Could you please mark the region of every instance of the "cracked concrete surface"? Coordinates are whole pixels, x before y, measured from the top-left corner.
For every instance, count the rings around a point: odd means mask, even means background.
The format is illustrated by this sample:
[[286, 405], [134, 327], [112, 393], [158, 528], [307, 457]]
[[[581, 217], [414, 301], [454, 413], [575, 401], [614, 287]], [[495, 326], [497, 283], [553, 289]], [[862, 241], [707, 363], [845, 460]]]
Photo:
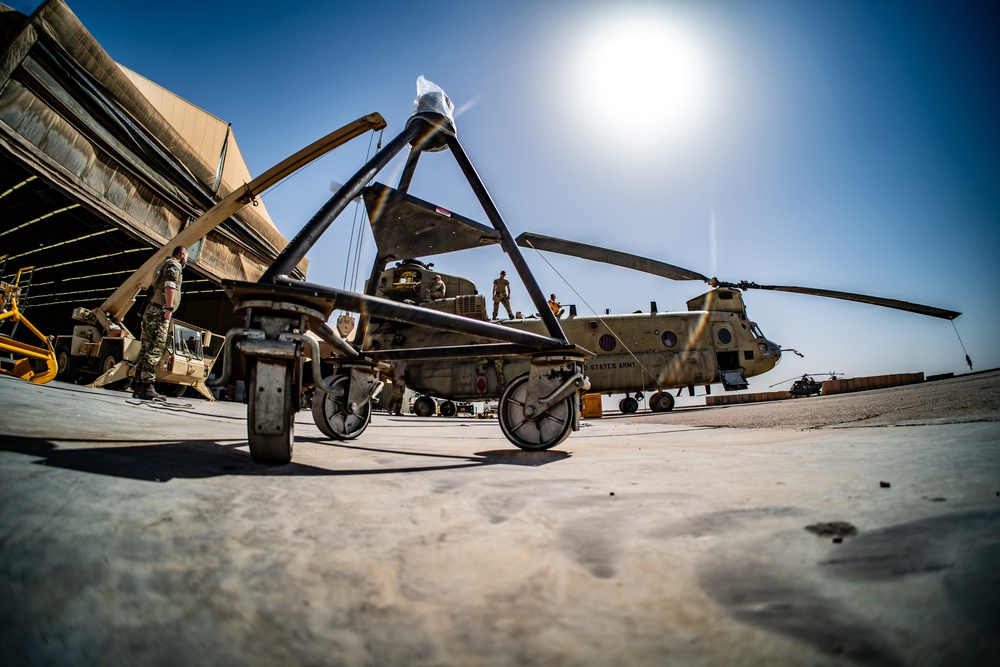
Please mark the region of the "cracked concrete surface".
[[[493, 421], [377, 416], [359, 440], [331, 444], [314, 427], [307, 412], [298, 414], [294, 463], [276, 467], [254, 466], [246, 449], [244, 405], [192, 401], [189, 407], [154, 408], [117, 393], [55, 383], [39, 387], [0, 377], [0, 663], [13, 665], [174, 664], [471, 665], [737, 664], [885, 665], [995, 664], [1000, 658], [997, 558], [1000, 541], [1000, 373], [988, 373], [935, 383], [847, 395], [590, 420], [555, 451], [530, 453], [513, 449]], [[804, 529], [810, 524], [846, 520], [859, 530], [839, 544]]]

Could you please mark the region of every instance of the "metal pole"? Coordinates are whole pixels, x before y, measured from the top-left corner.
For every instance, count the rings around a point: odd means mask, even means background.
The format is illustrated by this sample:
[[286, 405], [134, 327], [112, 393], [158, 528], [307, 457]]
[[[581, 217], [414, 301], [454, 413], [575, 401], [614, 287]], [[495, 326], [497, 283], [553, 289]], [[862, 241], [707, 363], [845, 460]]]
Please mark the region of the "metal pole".
[[501, 235], [503, 248], [509, 256], [551, 337], [562, 341], [568, 344], [568, 340], [559, 323], [558, 319], [548, 306], [547, 301], [496, 206], [456, 136], [446, 135], [447, 142], [459, 165], [493, 226]]
[[402, 172], [397, 189], [399, 192], [406, 193], [411, 183], [417, 163], [422, 151], [415, 148], [412, 149]]
[[273, 289], [278, 290], [278, 294], [294, 297], [297, 291], [311, 298], [333, 299], [333, 308], [349, 310], [358, 313], [363, 317], [375, 317], [449, 331], [525, 345], [540, 350], [577, 348], [563, 339], [554, 338], [463, 316], [429, 309], [421, 306], [403, 303], [302, 281], [280, 278], [275, 281]]
[[372, 178], [414, 138], [424, 129], [426, 121], [412, 123], [367, 163], [344, 185], [333, 196], [297, 234], [260, 278], [259, 282], [273, 282], [278, 276], [289, 275], [295, 267], [329, 227], [336, 218]]

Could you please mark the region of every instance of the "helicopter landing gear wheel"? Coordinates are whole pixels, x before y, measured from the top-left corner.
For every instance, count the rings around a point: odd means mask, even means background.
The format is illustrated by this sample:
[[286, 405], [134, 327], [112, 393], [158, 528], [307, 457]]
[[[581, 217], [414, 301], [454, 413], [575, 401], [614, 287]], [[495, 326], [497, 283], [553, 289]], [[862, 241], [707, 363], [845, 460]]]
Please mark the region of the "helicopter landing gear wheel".
[[441, 416], [446, 417], [452, 417], [457, 413], [457, 408], [454, 402], [450, 401], [446, 401], [440, 405], [439, 412]]
[[557, 403], [535, 421], [528, 419], [524, 412], [527, 394], [528, 376], [524, 375], [510, 382], [500, 399], [498, 413], [501, 429], [508, 440], [521, 449], [532, 451], [546, 450], [560, 443], [569, 436], [573, 425], [573, 416], [574, 396], [569, 396]]
[[624, 414], [633, 414], [637, 412], [639, 405], [637, 400], [633, 397], [627, 396], [619, 404], [620, 411]]
[[668, 392], [657, 392], [650, 398], [649, 403], [650, 409], [654, 412], [665, 412], [670, 411], [674, 408], [675, 402], [674, 397]]
[[248, 438], [251, 455], [255, 463], [274, 464], [285, 464], [291, 461], [294, 438], [294, 412], [291, 393], [292, 371], [289, 361], [258, 358], [253, 361], [250, 371], [248, 403]]
[[433, 399], [427, 396], [421, 396], [414, 401], [413, 408], [413, 412], [420, 417], [430, 417], [435, 413], [436, 405]]
[[323, 379], [325, 386], [334, 390], [334, 395], [317, 389], [314, 393], [311, 405], [314, 420], [320, 431], [330, 438], [340, 440], [356, 439], [369, 426], [371, 414], [371, 401], [366, 402], [352, 414], [346, 409], [350, 376], [346, 374], [339, 374]]

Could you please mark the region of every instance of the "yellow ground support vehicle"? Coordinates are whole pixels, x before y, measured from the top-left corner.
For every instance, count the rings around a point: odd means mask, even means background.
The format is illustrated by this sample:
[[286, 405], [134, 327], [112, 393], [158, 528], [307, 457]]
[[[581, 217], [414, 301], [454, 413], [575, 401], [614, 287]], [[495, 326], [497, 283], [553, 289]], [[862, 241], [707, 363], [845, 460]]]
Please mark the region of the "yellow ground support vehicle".
[[33, 267], [25, 267], [18, 270], [13, 282], [2, 281], [2, 272], [0, 272], [0, 324], [13, 323], [15, 331], [21, 324], [44, 343], [44, 347], [30, 344], [15, 340], [11, 334], [5, 335], [0, 331], [0, 351], [5, 352], [4, 359], [0, 361], [0, 373], [17, 377], [39, 384], [43, 384], [54, 378], [57, 371], [55, 354], [49, 340], [31, 324], [20, 311], [18, 301], [21, 295], [21, 281], [24, 274], [31, 271]]

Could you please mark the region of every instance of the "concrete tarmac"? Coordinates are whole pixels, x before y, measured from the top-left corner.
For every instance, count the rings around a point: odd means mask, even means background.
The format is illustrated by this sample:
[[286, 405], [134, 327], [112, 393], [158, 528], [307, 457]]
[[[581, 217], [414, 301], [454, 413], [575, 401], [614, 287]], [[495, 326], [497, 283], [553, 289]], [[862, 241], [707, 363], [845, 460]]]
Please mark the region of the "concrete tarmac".
[[921, 385], [768, 404], [680, 409], [668, 414], [611, 415], [589, 421], [554, 451], [522, 453], [506, 441], [495, 421], [377, 415], [357, 441], [328, 442], [306, 412], [298, 413], [294, 462], [284, 466], [255, 466], [247, 453], [245, 405], [180, 399], [165, 407], [132, 400], [127, 394], [53, 382], [42, 386], [0, 376], [0, 665], [988, 665], [1000, 661], [1000, 375], [994, 372]]

